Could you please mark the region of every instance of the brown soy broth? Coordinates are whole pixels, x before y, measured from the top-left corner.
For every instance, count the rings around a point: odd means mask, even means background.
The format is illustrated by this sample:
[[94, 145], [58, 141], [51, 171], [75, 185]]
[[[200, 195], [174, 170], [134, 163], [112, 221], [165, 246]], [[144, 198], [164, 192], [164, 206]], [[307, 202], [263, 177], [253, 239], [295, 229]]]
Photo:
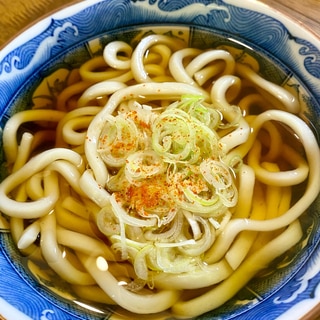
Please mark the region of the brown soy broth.
[[[282, 69], [273, 61], [265, 56], [259, 54], [249, 46], [232, 40], [205, 30], [192, 29], [193, 39], [188, 41], [192, 47], [225, 49], [232, 53], [237, 61], [254, 65], [255, 68], [260, 64], [261, 72], [266, 79], [271, 79], [279, 84], [285, 83], [287, 88], [287, 77], [286, 72]], [[71, 300], [82, 301], [67, 283], [56, 275], [42, 258], [37, 249], [28, 255], [22, 258], [24, 270], [31, 275], [45, 287], [64, 299]], [[302, 146], [299, 140], [286, 128], [282, 126], [277, 126], [284, 135], [287, 143], [297, 150], [302, 150]], [[107, 239], [98, 229], [95, 222], [96, 213], [91, 213], [90, 218], [88, 222], [97, 239], [100, 239], [107, 243]], [[37, 152], [53, 146], [52, 133], [56, 127], [53, 126], [50, 130], [45, 143], [39, 146]], [[94, 307], [100, 311], [108, 313], [108, 307], [94, 302], [83, 300], [83, 306]], [[47, 125], [39, 124], [39, 127], [27, 125], [20, 129], [33, 133], [47, 127]], [[293, 203], [303, 192], [305, 185], [295, 187], [293, 194]], [[76, 256], [70, 249], [65, 251], [66, 255], [71, 257], [74, 265], [79, 266]], [[184, 294], [188, 297], [194, 296], [209, 289], [205, 289], [193, 290]], [[135, 35], [136, 37], [130, 40], [134, 42], [137, 38], [141, 38], [143, 34], [150, 33], [149, 29], [142, 28], [141, 32]], [[102, 44], [111, 41], [114, 35], [109, 35], [101, 39]], [[257, 104], [252, 107], [255, 113], [259, 113], [264, 108]], [[245, 89], [244, 94], [256, 92], [248, 83], [248, 87]], [[130, 32], [116, 36], [126, 39], [130, 38]], [[187, 28], [182, 28], [184, 34], [183, 37], [186, 37]], [[210, 88], [211, 84], [207, 82], [206, 87]], [[119, 314], [125, 314], [125, 311], [119, 311]], [[99, 66], [98, 71], [104, 71]], [[100, 49], [97, 54], [102, 54]], [[111, 173], [117, 173], [116, 169]], [[153, 29], [157, 32], [157, 27]], [[272, 142], [267, 140], [267, 144]], [[36, 246], [40, 246], [37, 241]], [[100, 100], [104, 101], [103, 96]], [[48, 94], [45, 91], [43, 95]], [[71, 99], [76, 99], [76, 96]], [[232, 102], [237, 104], [237, 101]]]

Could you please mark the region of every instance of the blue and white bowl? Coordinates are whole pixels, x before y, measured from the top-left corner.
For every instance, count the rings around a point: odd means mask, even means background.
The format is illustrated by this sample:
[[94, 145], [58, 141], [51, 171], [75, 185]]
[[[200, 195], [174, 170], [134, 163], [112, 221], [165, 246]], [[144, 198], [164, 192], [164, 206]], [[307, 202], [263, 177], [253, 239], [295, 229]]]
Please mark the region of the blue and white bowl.
[[[105, 43], [115, 38], [125, 40], [132, 39], [139, 33], [147, 33], [151, 31], [174, 32], [196, 46], [209, 47], [218, 43], [232, 47], [239, 51], [239, 59], [245, 57], [246, 51], [255, 54], [262, 67], [260, 71], [263, 76], [279, 84], [290, 81], [294, 85], [303, 104], [303, 116], [312, 125], [318, 136], [320, 131], [320, 39], [293, 21], [268, 7], [255, 1], [220, 0], [216, 1], [200, 0], [87, 0], [64, 9], [42, 20], [24, 32], [0, 51], [0, 114], [2, 130], [7, 119], [14, 113], [28, 107], [28, 98], [40, 80], [62, 66], [69, 68], [77, 66], [102, 49]], [[197, 319], [296, 319], [320, 302], [320, 198], [318, 198], [301, 221], [304, 228], [304, 235], [295, 254], [282, 259], [274, 262], [272, 267], [252, 281], [233, 298], [221, 307], [202, 316]], [[0, 282], [0, 314], [13, 319], [107, 319], [112, 314], [111, 319], [124, 319], [126, 315], [118, 316], [110, 309], [90, 309], [82, 302], [69, 301], [70, 296], [61, 286], [43, 281], [40, 285], [36, 278], [41, 277], [39, 270], [27, 271], [26, 262], [13, 245], [6, 221], [0, 219], [1, 235], [0, 268], [2, 280]], [[3, 164], [0, 178], [6, 175]], [[4, 162], [3, 154], [0, 153], [0, 164]], [[139, 319], [156, 319], [157, 317], [142, 317]]]

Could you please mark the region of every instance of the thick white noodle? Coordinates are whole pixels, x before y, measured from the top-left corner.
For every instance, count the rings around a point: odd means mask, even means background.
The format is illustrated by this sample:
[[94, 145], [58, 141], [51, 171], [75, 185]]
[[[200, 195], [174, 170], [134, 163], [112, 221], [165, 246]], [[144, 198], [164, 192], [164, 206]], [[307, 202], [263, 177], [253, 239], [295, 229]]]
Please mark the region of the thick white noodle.
[[93, 201], [101, 208], [105, 207], [109, 202], [110, 194], [105, 190], [104, 185], [99, 184], [93, 174], [92, 170], [88, 169], [82, 174], [82, 175], [79, 181], [79, 184], [81, 188], [92, 201]]
[[254, 168], [257, 179], [262, 182], [268, 185], [283, 186], [291, 186], [296, 185], [305, 181], [308, 176], [309, 170], [308, 164], [301, 155], [294, 150], [290, 147], [288, 145], [284, 144], [282, 148], [282, 155], [295, 169], [284, 171], [276, 172], [272, 172], [262, 167], [259, 163], [261, 156], [261, 151], [262, 147], [260, 142], [256, 141], [253, 145], [248, 156], [248, 164]]
[[73, 249], [73, 250], [82, 252], [85, 254], [95, 256], [102, 256], [109, 261], [115, 261], [115, 257], [114, 254], [106, 244], [100, 240], [91, 237], [87, 235], [83, 234], [59, 227], [57, 227], [56, 233], [57, 239], [57, 243], [60, 245]]
[[255, 72], [249, 67], [243, 64], [237, 63], [236, 66], [236, 74], [240, 75], [242, 78], [250, 80], [254, 84], [261, 89], [260, 93], [267, 93], [269, 97], [273, 97], [274, 98], [281, 103], [286, 111], [297, 114], [299, 113], [301, 108], [298, 99], [292, 94], [284, 88], [267, 80], [263, 78]]
[[81, 253], [78, 254], [81, 261], [87, 270], [92, 276], [100, 287], [120, 306], [132, 312], [142, 314], [149, 314], [161, 312], [171, 307], [176, 302], [179, 297], [179, 291], [171, 290], [160, 290], [156, 293], [144, 294], [138, 294], [130, 291], [118, 283], [120, 282], [107, 270], [100, 270], [97, 265], [96, 258], [87, 256]]
[[14, 172], [21, 168], [28, 160], [29, 159], [32, 148], [32, 144], [34, 140], [34, 136], [28, 132], [24, 132], [22, 136], [20, 143], [19, 147], [18, 145], [17, 155], [14, 163], [11, 172]]
[[177, 82], [186, 83], [186, 84], [195, 85], [195, 82], [193, 78], [187, 72], [183, 63], [183, 60], [188, 57], [188, 58], [192, 58], [200, 54], [202, 51], [198, 49], [190, 48], [185, 48], [178, 51], [174, 52], [170, 58], [169, 62], [169, 66], [170, 72], [174, 78]]
[[235, 61], [233, 57], [228, 51], [224, 50], [210, 50], [204, 52], [200, 54], [195, 58], [187, 65], [185, 69], [189, 76], [192, 76], [199, 71], [208, 64], [212, 62], [217, 62], [222, 59], [225, 63], [225, 67], [221, 75], [225, 75], [234, 74], [235, 66]]
[[40, 230], [40, 224], [38, 220], [37, 220], [31, 224], [25, 229], [21, 235], [19, 240], [17, 244], [18, 249], [21, 250], [28, 248], [29, 246], [35, 242], [39, 234]]
[[42, 250], [42, 254], [49, 266], [62, 278], [72, 284], [79, 284], [88, 285], [96, 283], [94, 280], [88, 273], [81, 271], [72, 265], [70, 261], [63, 256], [65, 256], [59, 246], [57, 242], [56, 227], [56, 220], [54, 212], [52, 212], [41, 219], [40, 224], [41, 239], [40, 244]]
[[[27, 110], [14, 114], [7, 123], [3, 131], [3, 147], [5, 154], [8, 165], [9, 164], [13, 163], [16, 159], [18, 151], [18, 144], [16, 138], [18, 129], [22, 123], [33, 121], [47, 121], [49, 120], [54, 122], [58, 122], [65, 114], [64, 112], [53, 110]], [[11, 139], [14, 137], [16, 139]]]
[[131, 67], [133, 75], [135, 79], [138, 83], [152, 82], [152, 79], [148, 76], [148, 72], [145, 69], [144, 61], [145, 55], [148, 49], [152, 46], [156, 44], [164, 44], [176, 51], [184, 47], [185, 47], [185, 43], [177, 38], [173, 39], [166, 36], [160, 35], [151, 35], [141, 40], [138, 45], [135, 49], [132, 55], [131, 61], [132, 61]]
[[78, 107], [86, 107], [88, 102], [97, 98], [107, 96], [113, 93], [118, 90], [126, 87], [126, 84], [122, 82], [118, 81], [113, 81], [107, 80], [95, 84], [89, 87], [88, 89], [83, 92], [81, 96], [78, 100]]
[[[31, 159], [21, 168], [6, 178], [0, 185], [0, 196], [1, 200], [0, 205], [0, 210], [5, 213], [9, 214], [11, 216], [20, 217], [28, 219], [41, 217], [51, 211], [59, 198], [60, 191], [59, 190], [59, 186], [56, 176], [51, 174], [44, 178], [45, 188], [45, 193], [44, 197], [38, 200], [29, 202], [22, 202], [16, 201], [10, 198], [9, 195], [15, 188], [38, 172], [43, 170], [53, 162], [59, 159], [63, 159], [70, 162], [81, 171], [83, 168], [83, 161], [80, 155], [70, 150], [59, 148], [58, 148], [45, 151]], [[46, 183], [46, 179], [50, 179], [50, 182]]]
[[[211, 92], [211, 100], [218, 105], [219, 110], [221, 111], [223, 115], [226, 120], [232, 123], [234, 119], [233, 118], [240, 115], [234, 114], [228, 110], [232, 110], [231, 106], [228, 100], [232, 101], [239, 93], [241, 88], [241, 80], [237, 77], [230, 75], [225, 75], [216, 80], [212, 87]], [[239, 118], [237, 129], [228, 134], [220, 139], [220, 141], [224, 146], [224, 151], [229, 152], [233, 148], [243, 143], [248, 139], [250, 132], [250, 127], [247, 122], [243, 117]]]
[[184, 290], [185, 289], [195, 289], [207, 287], [218, 283], [224, 280], [232, 274], [233, 270], [225, 259], [223, 259], [218, 262], [205, 266], [207, 265], [202, 266], [201, 269], [193, 270], [189, 272], [185, 272], [177, 274], [175, 273], [163, 273], [163, 272], [155, 274], [153, 280], [156, 288]]
[[255, 276], [257, 272], [266, 267], [267, 267], [270, 262], [285, 252], [297, 243], [301, 239], [302, 233], [300, 223], [296, 220], [283, 232], [260, 249], [247, 258], [234, 273], [224, 281], [205, 293], [197, 297], [187, 301], [179, 300], [172, 308], [173, 314], [180, 317], [194, 317], [214, 309], [221, 305], [234, 296], [234, 294], [242, 288], [249, 280]]
[[[113, 41], [108, 44], [105, 47], [103, 52], [103, 56], [106, 62], [109, 66], [113, 68], [122, 70], [126, 70], [130, 69], [131, 65], [131, 55], [133, 50], [131, 46], [125, 42], [123, 41]], [[117, 54], [121, 54], [122, 58], [124, 53], [126, 54], [126, 59], [119, 59]]]
[[256, 120], [259, 124], [259, 128], [264, 122], [273, 120], [282, 122], [292, 128], [299, 138], [304, 148], [307, 160], [309, 164], [309, 179], [304, 195], [285, 213], [278, 217], [262, 221], [250, 219], [235, 219], [230, 221], [220, 236], [207, 253], [207, 262], [212, 263], [219, 260], [225, 253], [238, 234], [243, 230], [262, 231], [270, 231], [279, 229], [288, 225], [298, 218], [301, 214], [305, 212], [318, 195], [320, 182], [320, 155], [317, 142], [311, 130], [303, 120], [292, 114], [278, 110], [269, 110], [257, 116]]

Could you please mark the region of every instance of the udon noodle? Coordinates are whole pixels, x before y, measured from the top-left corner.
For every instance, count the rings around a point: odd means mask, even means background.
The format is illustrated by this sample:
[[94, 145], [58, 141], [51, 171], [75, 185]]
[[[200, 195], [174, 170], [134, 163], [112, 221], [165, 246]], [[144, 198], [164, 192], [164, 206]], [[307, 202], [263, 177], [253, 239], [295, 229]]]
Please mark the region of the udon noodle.
[[[148, 35], [134, 47], [121, 41], [113, 41], [106, 46], [102, 56], [95, 57], [83, 64], [79, 69], [70, 71], [66, 86], [59, 94], [54, 105], [18, 112], [9, 119], [3, 131], [3, 146], [9, 174], [0, 185], [0, 210], [9, 218], [12, 236], [21, 253], [35, 260], [42, 259], [63, 279], [69, 283], [76, 294], [88, 300], [118, 305], [133, 313], [149, 314], [171, 309], [173, 314], [182, 317], [193, 317], [218, 307], [236, 294], [247, 282], [279, 256], [297, 244], [302, 235], [299, 219], [319, 193], [319, 156], [317, 141], [306, 123], [299, 118], [300, 107], [298, 99], [289, 91], [262, 78], [256, 70], [235, 60], [231, 53], [223, 49], [202, 50], [188, 47], [180, 40], [162, 35]], [[297, 200], [291, 196], [295, 186], [304, 186], [303, 192]]]

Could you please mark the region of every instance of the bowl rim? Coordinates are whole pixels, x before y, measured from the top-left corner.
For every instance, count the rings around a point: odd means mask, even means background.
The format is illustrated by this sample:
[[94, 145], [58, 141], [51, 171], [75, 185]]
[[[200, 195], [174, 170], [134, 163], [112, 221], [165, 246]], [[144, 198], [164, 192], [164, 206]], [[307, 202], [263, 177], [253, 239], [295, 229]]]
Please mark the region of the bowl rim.
[[[0, 62], [6, 54], [36, 35], [38, 31], [42, 32], [44, 28], [48, 26], [52, 19], [62, 19], [68, 17], [71, 11], [74, 10], [73, 14], [91, 5], [102, 2], [108, 1], [110, 0], [72, 0], [72, 1], [53, 10], [39, 17], [37, 20], [30, 23], [24, 27], [4, 43], [0, 45]], [[281, 20], [290, 32], [296, 31], [298, 35], [305, 37], [307, 36], [311, 41], [317, 43], [317, 46], [320, 50], [320, 35], [315, 32], [308, 26], [295, 17], [292, 16], [280, 10], [275, 8], [270, 4], [255, 0], [243, 0], [240, 5], [239, 0], [222, 0], [223, 3], [255, 11], [270, 16], [277, 20]]]
[[[7, 44], [5, 46], [0, 52], [0, 63], [2, 58], [30, 39], [32, 39], [38, 32], [40, 33], [50, 25], [52, 19], [60, 20], [69, 16], [71, 11], [74, 14], [92, 5], [102, 2], [109, 1], [107, 0], [89, 0], [85, 1], [76, 1], [61, 8], [52, 13], [50, 13], [45, 17], [23, 30], [19, 35]], [[285, 15], [279, 11], [261, 2], [250, 0], [242, 1], [241, 4], [236, 0], [225, 0], [224, 3], [253, 10], [270, 16], [279, 21], [279, 12], [281, 17], [281, 21], [289, 31], [296, 36], [304, 37], [303, 39], [307, 38], [313, 44], [315, 44], [320, 51], [320, 37], [314, 34], [302, 24], [298, 23], [298, 21], [291, 17]], [[1, 81], [1, 73], [0, 75], [0, 83]]]

